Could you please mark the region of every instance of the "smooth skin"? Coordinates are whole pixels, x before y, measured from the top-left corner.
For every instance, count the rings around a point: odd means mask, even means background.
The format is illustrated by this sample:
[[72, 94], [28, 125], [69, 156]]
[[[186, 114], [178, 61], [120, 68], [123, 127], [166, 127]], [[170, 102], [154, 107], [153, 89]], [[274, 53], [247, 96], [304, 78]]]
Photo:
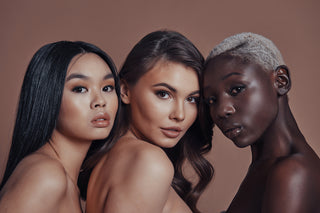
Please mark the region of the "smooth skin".
[[210, 113], [213, 121], [223, 133], [227, 137], [238, 147], [251, 147], [252, 161], [247, 174], [227, 211], [231, 213], [255, 213], [259, 212], [266, 213], [309, 213], [320, 212], [320, 159], [308, 144], [299, 129], [288, 105], [287, 93], [291, 86], [289, 71], [284, 67], [274, 71], [264, 70], [258, 65], [250, 63], [242, 63], [238, 58], [221, 56], [209, 61], [205, 73], [205, 97], [210, 107]]
[[58, 213], [82, 212], [80, 205], [80, 197], [79, 190], [76, 183], [81, 165], [93, 140], [106, 138], [109, 134], [112, 128], [118, 106], [117, 96], [114, 89], [115, 83], [111, 72], [107, 64], [98, 56], [91, 53], [75, 56], [69, 66], [67, 73], [60, 112], [58, 118], [57, 125], [53, 132], [52, 139], [37, 151], [23, 159], [16, 168], [1, 192], [0, 197], [0, 212], [29, 213], [45, 212], [48, 213]]
[[199, 96], [199, 85], [197, 75], [195, 71], [178, 63], [159, 61], [154, 67], [141, 77], [135, 85], [130, 86], [123, 82], [121, 86], [121, 96], [123, 103], [130, 104], [131, 116], [130, 128], [126, 133], [104, 157], [93, 170], [89, 182], [87, 196], [87, 213], [151, 213], [185, 213], [192, 212], [171, 186], [174, 173], [173, 165], [162, 148], [174, 147], [197, 118], [197, 104]]

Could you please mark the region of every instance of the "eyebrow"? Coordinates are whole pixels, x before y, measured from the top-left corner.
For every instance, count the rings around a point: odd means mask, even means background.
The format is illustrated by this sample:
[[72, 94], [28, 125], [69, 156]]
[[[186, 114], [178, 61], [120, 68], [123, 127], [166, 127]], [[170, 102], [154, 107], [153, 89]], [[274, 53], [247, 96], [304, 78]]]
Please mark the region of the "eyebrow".
[[241, 73], [235, 72], [231, 72], [233, 73], [230, 73], [222, 77], [222, 80], [224, 80], [233, 75], [244, 75]]
[[[176, 93], [177, 90], [171, 86], [165, 83], [160, 83], [152, 85], [153, 87], [162, 86], [167, 88], [172, 91]], [[192, 95], [199, 94], [200, 93], [199, 90], [197, 90], [191, 93], [189, 94]]]
[[[66, 78], [66, 81], [69, 81], [76, 78], [82, 79], [86, 80], [90, 78], [89, 77], [85, 75], [81, 74], [73, 73], [75, 74], [72, 74]], [[103, 79], [104, 80], [108, 79], [113, 78], [113, 74], [112, 73], [108, 73], [110, 74], [105, 75]]]

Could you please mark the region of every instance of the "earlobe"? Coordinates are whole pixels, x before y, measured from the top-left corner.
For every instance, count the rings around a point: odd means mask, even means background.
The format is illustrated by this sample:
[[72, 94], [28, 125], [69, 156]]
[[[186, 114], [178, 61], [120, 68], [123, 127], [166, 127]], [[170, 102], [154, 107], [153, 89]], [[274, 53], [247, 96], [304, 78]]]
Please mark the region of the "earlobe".
[[130, 104], [130, 93], [127, 83], [125, 81], [121, 81], [120, 86], [121, 98], [122, 102], [126, 104]]
[[278, 66], [275, 71], [275, 85], [279, 95], [282, 96], [286, 94], [287, 94], [291, 87], [291, 81], [290, 77], [289, 70], [286, 65], [280, 65], [282, 66]]

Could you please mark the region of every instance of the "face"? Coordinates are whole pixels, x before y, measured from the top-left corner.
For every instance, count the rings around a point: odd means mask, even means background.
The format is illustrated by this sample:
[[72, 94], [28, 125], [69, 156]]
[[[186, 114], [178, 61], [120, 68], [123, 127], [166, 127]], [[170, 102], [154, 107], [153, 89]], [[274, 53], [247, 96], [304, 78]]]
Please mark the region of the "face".
[[[155, 66], [140, 78], [136, 84], [132, 86], [128, 85], [127, 95], [124, 96], [123, 102], [130, 105], [131, 120], [130, 129], [138, 138], [149, 142], [161, 147], [169, 148], [175, 146], [193, 123], [197, 116], [197, 105], [199, 97], [199, 85], [196, 71], [181, 64], [172, 62], [158, 61]], [[122, 95], [124, 90], [122, 84]]]
[[69, 66], [66, 77], [61, 106], [56, 128], [61, 134], [71, 139], [75, 139], [78, 141], [89, 141], [106, 138], [109, 134], [112, 128], [117, 110], [118, 106], [118, 100], [115, 88], [115, 82], [109, 67], [104, 60], [95, 54], [91, 53], [75, 56], [70, 63]]
[[211, 116], [214, 123], [218, 126], [225, 136], [232, 140], [237, 147], [245, 147], [254, 143], [259, 140], [271, 125], [276, 117], [278, 111], [277, 92], [274, 87], [272, 73], [264, 70], [258, 65], [248, 63], [243, 65], [238, 58], [229, 58], [219, 57], [209, 62], [204, 75], [204, 95], [207, 103], [209, 103]]

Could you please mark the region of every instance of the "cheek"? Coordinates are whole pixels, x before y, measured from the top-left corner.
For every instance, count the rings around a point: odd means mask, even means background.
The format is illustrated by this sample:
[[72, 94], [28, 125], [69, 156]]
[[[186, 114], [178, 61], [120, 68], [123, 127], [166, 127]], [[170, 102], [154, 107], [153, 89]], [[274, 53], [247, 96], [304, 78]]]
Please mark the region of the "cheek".
[[252, 95], [250, 100], [247, 102], [247, 106], [243, 106], [243, 110], [245, 110], [245, 112], [243, 112], [244, 117], [244, 121], [247, 123], [253, 123], [257, 128], [259, 127], [263, 128], [271, 122], [275, 116], [277, 112], [278, 108], [277, 101], [274, 95], [273, 94], [273, 98], [270, 94], [264, 94], [258, 93], [253, 95]]
[[107, 100], [108, 108], [108, 112], [110, 115], [111, 116], [115, 117], [116, 114], [118, 109], [118, 98], [116, 94], [112, 95], [110, 98], [109, 96]]
[[185, 111], [186, 117], [186, 122], [187, 124], [185, 125], [188, 125], [188, 128], [193, 124], [196, 119], [198, 114], [198, 110], [197, 106], [193, 105], [190, 105], [186, 107], [186, 113]]

